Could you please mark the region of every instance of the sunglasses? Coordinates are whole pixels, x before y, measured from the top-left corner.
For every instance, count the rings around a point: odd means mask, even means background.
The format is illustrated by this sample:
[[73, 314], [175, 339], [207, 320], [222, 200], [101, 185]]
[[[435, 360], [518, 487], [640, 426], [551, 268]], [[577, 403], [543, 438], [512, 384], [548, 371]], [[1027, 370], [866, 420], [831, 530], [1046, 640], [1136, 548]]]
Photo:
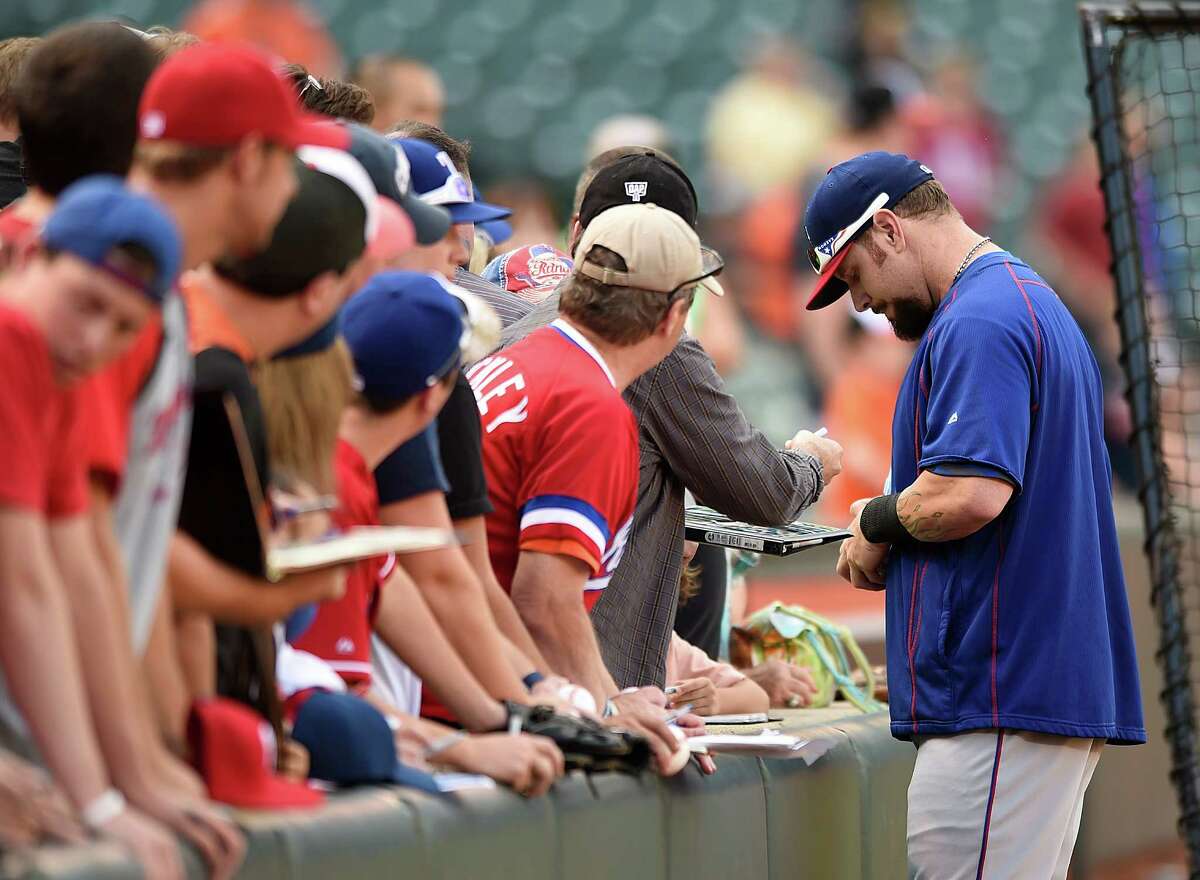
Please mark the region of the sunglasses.
[[826, 267], [838, 253], [847, 247], [868, 228], [875, 213], [884, 207], [888, 202], [890, 197], [887, 193], [880, 193], [862, 214], [851, 224], [841, 229], [830, 239], [821, 245], [821, 249], [828, 246], [828, 253], [811, 244], [808, 250], [808, 259], [814, 271], [820, 276]]

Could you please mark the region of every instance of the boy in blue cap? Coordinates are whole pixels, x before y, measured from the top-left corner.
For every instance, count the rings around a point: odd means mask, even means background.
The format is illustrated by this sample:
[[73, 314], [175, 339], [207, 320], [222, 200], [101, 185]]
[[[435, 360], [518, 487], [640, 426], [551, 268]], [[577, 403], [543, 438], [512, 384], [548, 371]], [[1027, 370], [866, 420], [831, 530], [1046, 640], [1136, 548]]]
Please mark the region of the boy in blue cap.
[[[0, 352], [6, 381], [0, 400], [0, 420], [7, 426], [0, 441], [0, 562], [6, 587], [0, 619], [0, 655], [10, 691], [50, 771], [89, 828], [112, 836], [130, 847], [151, 876], [173, 876], [183, 871], [173, 839], [136, 807], [144, 793], [122, 729], [98, 723], [93, 711], [98, 699], [133, 705], [138, 683], [116, 662], [126, 626], [101, 597], [110, 587], [91, 532], [79, 382], [122, 354], [159, 308], [180, 267], [182, 244], [173, 223], [153, 200], [127, 191], [118, 177], [87, 177], [66, 189], [42, 231], [40, 243], [0, 280]], [[81, 631], [86, 626], [88, 663], [81, 662]]]
[[1101, 386], [1096, 362], [1078, 326], [1056, 294], [1028, 265], [968, 227], [928, 168], [903, 155], [872, 151], [833, 167], [814, 193], [805, 215], [812, 265], [820, 277], [808, 309], [822, 308], [849, 292], [857, 309], [885, 314], [900, 338], [919, 341], [893, 414], [891, 493], [854, 505], [853, 537], [842, 544], [837, 572], [858, 588], [887, 591], [888, 666], [893, 734], [919, 746], [909, 794], [908, 852], [911, 877], [1065, 877], [1079, 827], [1083, 798], [1104, 745], [1145, 742], [1136, 658], [1111, 502], [1111, 472], [1103, 437]]

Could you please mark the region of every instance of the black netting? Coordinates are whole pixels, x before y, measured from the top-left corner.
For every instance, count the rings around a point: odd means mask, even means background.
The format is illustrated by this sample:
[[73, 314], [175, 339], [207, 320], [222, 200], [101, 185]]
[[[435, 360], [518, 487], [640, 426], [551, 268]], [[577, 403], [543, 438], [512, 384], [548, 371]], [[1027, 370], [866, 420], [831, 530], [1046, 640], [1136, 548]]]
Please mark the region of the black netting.
[[1175, 784], [1181, 808], [1181, 830], [1189, 845], [1192, 877], [1200, 877], [1200, 777], [1197, 762], [1196, 688], [1200, 685], [1200, 446], [1200, 3], [1143, 3], [1123, 8], [1083, 8], [1084, 39], [1095, 124], [1094, 134], [1100, 157], [1122, 339], [1122, 358], [1134, 426], [1131, 442], [1138, 464], [1139, 496], [1143, 504], [1160, 634], [1159, 657], [1163, 669]]

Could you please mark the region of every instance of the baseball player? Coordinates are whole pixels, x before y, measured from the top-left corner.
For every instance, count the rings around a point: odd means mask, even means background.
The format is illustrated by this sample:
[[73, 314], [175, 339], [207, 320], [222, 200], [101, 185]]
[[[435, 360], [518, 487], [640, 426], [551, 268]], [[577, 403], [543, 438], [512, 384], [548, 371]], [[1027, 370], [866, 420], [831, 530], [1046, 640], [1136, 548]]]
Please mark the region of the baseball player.
[[918, 745], [909, 795], [908, 854], [910, 876], [921, 878], [1065, 878], [1078, 830], [1083, 798], [1104, 745], [1145, 742], [1137, 667], [1112, 506], [1110, 466], [1103, 440], [1101, 386], [1095, 359], [1072, 316], [1051, 288], [1026, 264], [968, 227], [928, 168], [904, 156], [873, 151], [833, 167], [808, 203], [805, 219], [813, 268], [821, 275], [808, 309], [822, 308], [849, 291], [856, 309], [885, 314], [900, 338], [919, 342], [893, 414], [892, 493], [855, 503], [851, 538], [842, 545], [837, 572], [858, 588], [887, 591], [887, 647], [893, 735]]

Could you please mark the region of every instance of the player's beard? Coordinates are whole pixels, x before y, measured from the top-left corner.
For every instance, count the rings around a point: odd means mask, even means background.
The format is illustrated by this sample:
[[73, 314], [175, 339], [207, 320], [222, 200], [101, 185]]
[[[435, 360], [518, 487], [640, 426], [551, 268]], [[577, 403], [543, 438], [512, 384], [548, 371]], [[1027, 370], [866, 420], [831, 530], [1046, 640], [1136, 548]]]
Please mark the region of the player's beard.
[[904, 300], [893, 303], [894, 318], [889, 319], [895, 334], [899, 339], [906, 341], [919, 341], [931, 322], [935, 311], [930, 305], [923, 303], [918, 300]]

